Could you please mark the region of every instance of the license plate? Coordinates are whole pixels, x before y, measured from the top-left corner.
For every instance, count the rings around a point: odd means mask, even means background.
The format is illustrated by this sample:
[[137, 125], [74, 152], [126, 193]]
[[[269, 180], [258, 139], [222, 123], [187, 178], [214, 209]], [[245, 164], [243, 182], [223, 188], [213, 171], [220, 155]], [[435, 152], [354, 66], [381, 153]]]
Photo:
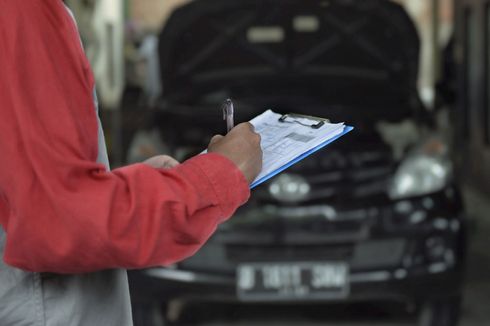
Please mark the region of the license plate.
[[238, 298], [243, 301], [286, 300], [329, 300], [346, 298], [349, 293], [349, 269], [347, 263], [329, 262], [323, 263], [249, 263], [239, 265], [237, 272], [237, 290]]

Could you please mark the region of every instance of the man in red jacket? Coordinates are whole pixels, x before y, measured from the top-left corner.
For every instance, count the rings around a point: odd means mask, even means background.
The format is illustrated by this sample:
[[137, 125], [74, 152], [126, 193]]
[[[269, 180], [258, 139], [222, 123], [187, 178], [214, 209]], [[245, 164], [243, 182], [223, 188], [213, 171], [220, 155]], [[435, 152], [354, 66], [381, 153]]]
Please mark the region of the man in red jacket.
[[249, 183], [260, 173], [262, 158], [259, 137], [248, 123], [239, 125], [227, 135], [214, 137], [208, 148], [209, 154], [201, 155], [179, 164], [169, 157], [156, 157], [147, 162], [109, 171], [103, 138], [96, 112], [93, 76], [79, 40], [76, 25], [61, 0], [0, 0], [0, 253], [4, 254], [0, 262], [0, 325], [131, 325], [129, 294], [125, 269], [169, 265], [194, 254], [214, 232], [219, 224], [228, 219], [249, 197]]

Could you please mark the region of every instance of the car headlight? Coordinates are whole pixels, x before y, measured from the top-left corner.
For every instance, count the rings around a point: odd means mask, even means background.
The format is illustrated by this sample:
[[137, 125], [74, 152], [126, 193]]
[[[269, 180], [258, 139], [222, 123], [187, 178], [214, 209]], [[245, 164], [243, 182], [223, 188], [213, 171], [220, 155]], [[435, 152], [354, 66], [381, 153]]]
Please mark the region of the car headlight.
[[399, 199], [432, 193], [443, 189], [449, 182], [452, 177], [452, 164], [447, 153], [447, 146], [439, 140], [430, 140], [407, 157], [401, 164], [396, 172], [389, 189], [389, 195], [391, 199]]

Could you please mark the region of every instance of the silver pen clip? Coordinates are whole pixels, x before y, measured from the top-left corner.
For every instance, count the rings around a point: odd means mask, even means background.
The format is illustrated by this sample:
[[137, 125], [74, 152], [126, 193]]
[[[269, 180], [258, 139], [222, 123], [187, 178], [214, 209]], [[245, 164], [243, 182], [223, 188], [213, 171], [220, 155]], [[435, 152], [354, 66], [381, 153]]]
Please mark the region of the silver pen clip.
[[227, 132], [230, 132], [232, 128], [233, 130], [234, 124], [234, 108], [233, 103], [231, 99], [226, 99], [222, 106], [223, 115], [223, 119], [226, 120], [227, 128]]

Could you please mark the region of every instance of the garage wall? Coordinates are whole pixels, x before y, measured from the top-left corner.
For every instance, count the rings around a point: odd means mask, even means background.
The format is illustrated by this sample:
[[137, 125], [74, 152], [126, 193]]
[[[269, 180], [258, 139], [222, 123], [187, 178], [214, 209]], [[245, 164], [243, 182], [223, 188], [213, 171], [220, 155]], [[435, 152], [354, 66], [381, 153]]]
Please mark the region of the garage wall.
[[490, 194], [490, 63], [490, 0], [457, 0], [456, 15], [457, 26], [456, 31], [456, 59], [458, 67], [458, 106], [455, 119], [458, 126], [456, 133], [457, 139], [458, 159], [464, 180]]
[[190, 1], [191, 0], [131, 0], [129, 4], [130, 17], [132, 21], [138, 24], [139, 26], [148, 31], [159, 31], [174, 8]]

